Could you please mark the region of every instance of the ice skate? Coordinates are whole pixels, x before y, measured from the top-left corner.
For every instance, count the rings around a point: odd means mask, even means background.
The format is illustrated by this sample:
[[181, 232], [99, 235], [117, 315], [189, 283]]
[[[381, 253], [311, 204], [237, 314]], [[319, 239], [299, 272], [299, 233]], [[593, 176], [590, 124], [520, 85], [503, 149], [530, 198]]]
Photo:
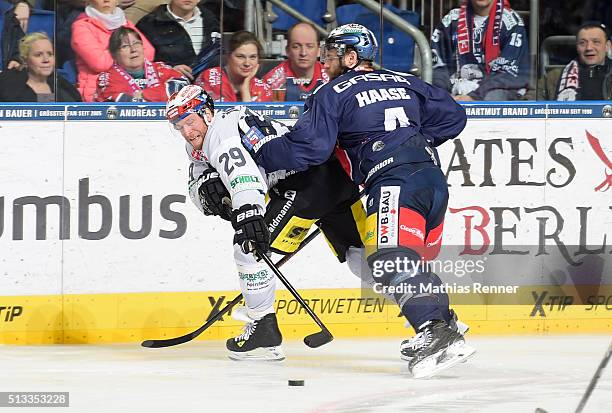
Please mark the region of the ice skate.
[[282, 340], [282, 336], [278, 326], [275, 313], [270, 313], [257, 320], [250, 319], [243, 328], [243, 332], [237, 337], [228, 339], [226, 343], [226, 348], [230, 351], [229, 358], [235, 360], [274, 360], [279, 361], [284, 359], [285, 357], [281, 347]]
[[465, 344], [463, 336], [444, 322], [440, 321], [432, 321], [423, 326], [419, 333], [422, 333], [422, 344], [409, 363], [409, 369], [415, 378], [422, 378], [429, 377], [441, 371], [451, 367], [465, 360], [475, 353], [475, 349]]
[[[400, 358], [405, 361], [410, 361], [425, 343], [425, 338], [423, 332], [421, 331], [414, 336], [404, 341], [400, 344]], [[450, 310], [452, 317], [451, 321], [449, 323], [449, 327], [463, 336], [469, 331], [469, 326], [466, 324], [458, 320], [456, 313], [452, 310]]]

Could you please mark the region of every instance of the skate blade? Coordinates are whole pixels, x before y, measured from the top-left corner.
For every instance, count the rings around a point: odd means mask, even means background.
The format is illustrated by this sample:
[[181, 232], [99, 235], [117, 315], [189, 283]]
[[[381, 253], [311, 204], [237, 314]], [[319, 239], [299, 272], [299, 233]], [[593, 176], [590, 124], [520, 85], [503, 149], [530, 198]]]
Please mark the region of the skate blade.
[[281, 346], [277, 346], [273, 347], [262, 347], [246, 352], [236, 352], [230, 351], [228, 357], [233, 360], [240, 361], [252, 360], [273, 361], [280, 361], [285, 359], [285, 356]]
[[409, 362], [413, 359], [413, 358], [414, 357], [406, 356], [400, 353], [400, 358], [402, 361]]
[[[401, 360], [406, 362], [410, 362], [414, 357], [407, 356], [401, 353], [400, 354], [400, 358]], [[465, 358], [460, 361], [463, 363], [467, 362], [467, 358]]]
[[459, 342], [454, 344], [443, 350], [426, 358], [414, 366], [411, 372], [414, 378], [427, 378], [467, 360], [477, 351], [472, 347], [467, 345], [463, 342]]

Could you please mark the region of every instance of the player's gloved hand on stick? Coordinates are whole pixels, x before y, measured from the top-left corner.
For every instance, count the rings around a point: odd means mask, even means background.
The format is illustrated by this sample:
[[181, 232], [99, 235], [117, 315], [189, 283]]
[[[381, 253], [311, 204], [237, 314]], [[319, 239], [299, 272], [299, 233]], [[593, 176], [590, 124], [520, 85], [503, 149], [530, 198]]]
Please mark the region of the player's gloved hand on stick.
[[234, 243], [240, 246], [243, 252], [246, 254], [253, 252], [257, 249], [265, 254], [269, 249], [270, 236], [262, 214], [256, 205], [246, 204], [237, 209], [232, 211], [232, 225], [235, 230]]
[[220, 216], [223, 220], [231, 221], [230, 215], [227, 209], [224, 205], [224, 198], [228, 204], [231, 198], [218, 173], [215, 169], [211, 167], [205, 170], [202, 174], [199, 179], [200, 184], [198, 189], [200, 197], [204, 200], [208, 208], [212, 213], [214, 215]]

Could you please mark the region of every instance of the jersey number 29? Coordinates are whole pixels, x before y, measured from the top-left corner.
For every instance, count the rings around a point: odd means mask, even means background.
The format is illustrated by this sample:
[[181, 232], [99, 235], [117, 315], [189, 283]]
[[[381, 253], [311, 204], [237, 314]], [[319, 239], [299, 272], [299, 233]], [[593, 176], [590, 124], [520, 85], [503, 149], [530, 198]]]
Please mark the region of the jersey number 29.
[[[224, 153], [219, 156], [218, 160], [223, 166], [225, 173], [229, 176], [234, 169], [234, 166], [239, 167], [243, 166], [247, 163], [241, 151], [238, 148], [234, 147], [229, 149], [228, 153]], [[232, 160], [232, 164], [230, 164], [230, 157]]]

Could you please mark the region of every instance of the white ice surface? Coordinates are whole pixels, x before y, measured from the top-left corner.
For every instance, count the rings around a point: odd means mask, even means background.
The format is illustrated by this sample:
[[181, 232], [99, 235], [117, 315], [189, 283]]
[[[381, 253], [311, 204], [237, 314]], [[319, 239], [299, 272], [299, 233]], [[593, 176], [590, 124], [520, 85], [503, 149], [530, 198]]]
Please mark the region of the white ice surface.
[[[311, 350], [298, 341], [285, 342], [284, 347], [288, 358], [282, 362], [237, 362], [227, 359], [223, 342], [197, 342], [166, 349], [144, 349], [135, 344], [108, 345], [0, 347], [0, 391], [70, 391], [69, 409], [55, 408], [53, 412], [162, 412], [166, 413], [189, 412], [440, 412], [534, 412], [538, 406], [552, 413], [573, 412], [586, 388], [610, 341], [610, 336], [543, 336], [491, 338], [470, 337], [469, 342], [479, 350], [475, 357], [434, 379], [413, 380], [399, 359], [397, 339], [337, 340], [319, 349]], [[584, 412], [612, 412], [612, 364], [603, 374]], [[50, 409], [38, 408], [0, 409], [0, 411], [41, 412]], [[304, 379], [306, 387], [287, 387], [288, 379]]]

